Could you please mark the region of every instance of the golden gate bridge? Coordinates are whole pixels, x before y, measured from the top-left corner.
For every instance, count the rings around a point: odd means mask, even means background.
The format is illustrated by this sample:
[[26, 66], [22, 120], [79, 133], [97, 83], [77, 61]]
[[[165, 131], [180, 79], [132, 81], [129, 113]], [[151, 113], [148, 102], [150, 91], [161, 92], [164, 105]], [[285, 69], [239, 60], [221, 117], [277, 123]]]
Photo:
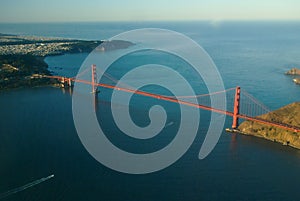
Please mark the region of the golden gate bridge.
[[[270, 112], [270, 110], [251, 95], [245, 91], [241, 94], [242, 89], [238, 86], [234, 88], [227, 89], [223, 91], [206, 94], [202, 94], [194, 96], [182, 96], [178, 97], [162, 95], [134, 89], [130, 88], [128, 85], [123, 87], [115, 86], [111, 84], [100, 83], [99, 84], [97, 80], [96, 65], [92, 65], [92, 67], [86, 69], [75, 77], [66, 77], [53, 75], [53, 76], [45, 75], [41, 76], [47, 78], [55, 79], [59, 80], [63, 87], [72, 87], [73, 83], [75, 82], [87, 84], [92, 86], [92, 93], [97, 94], [98, 92], [97, 88], [100, 87], [110, 89], [117, 90], [129, 93], [137, 94], [143, 96], [161, 100], [171, 102], [188, 106], [205, 110], [225, 115], [232, 117], [232, 129], [238, 129], [239, 123], [239, 119], [242, 119], [263, 124], [283, 129], [294, 132], [300, 132], [300, 127], [295, 126], [279, 122], [272, 121], [261, 118], [260, 115]], [[211, 107], [209, 103], [211, 96], [216, 96], [222, 93], [229, 93], [234, 92], [234, 97], [226, 100], [233, 100], [232, 107], [233, 105], [232, 111]], [[92, 79], [90, 81], [79, 79], [81, 75], [85, 73], [90, 70], [91, 71]], [[118, 80], [114, 79], [111, 75], [104, 73], [103, 75], [117, 84]], [[189, 98], [197, 98], [198, 102], [197, 104], [188, 101]]]

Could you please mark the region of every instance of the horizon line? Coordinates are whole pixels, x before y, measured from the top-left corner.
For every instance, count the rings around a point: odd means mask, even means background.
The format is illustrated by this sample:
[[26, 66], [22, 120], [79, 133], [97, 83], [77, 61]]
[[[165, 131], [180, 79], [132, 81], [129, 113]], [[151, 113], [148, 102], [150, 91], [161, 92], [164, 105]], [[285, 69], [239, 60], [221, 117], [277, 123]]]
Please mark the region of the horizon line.
[[213, 22], [300, 22], [300, 19], [197, 19], [181, 20], [177, 19], [179, 20], [101, 20], [77, 21], [76, 20], [72, 21], [27, 21], [21, 22], [23, 21], [5, 22], [1, 22], [0, 20], [0, 24], [33, 24], [50, 23], [48, 24], [55, 23], [134, 23], [132, 22], [136, 23], [163, 22]]

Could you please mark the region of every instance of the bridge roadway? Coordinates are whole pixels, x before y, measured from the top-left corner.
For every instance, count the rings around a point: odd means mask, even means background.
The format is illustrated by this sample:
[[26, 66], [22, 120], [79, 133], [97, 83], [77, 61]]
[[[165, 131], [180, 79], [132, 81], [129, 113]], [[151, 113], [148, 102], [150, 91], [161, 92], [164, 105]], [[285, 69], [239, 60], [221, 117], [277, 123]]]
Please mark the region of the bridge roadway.
[[[117, 87], [112, 85], [100, 83], [94, 83], [89, 81], [77, 79], [75, 78], [66, 78], [59, 76], [42, 76], [44, 77], [56, 79], [63, 79], [68, 80], [68, 79], [74, 82], [77, 82], [96, 86], [111, 89], [118, 90], [130, 93], [134, 93], [140, 95], [153, 98], [176, 103], [205, 110], [210, 111], [221, 114], [233, 117], [234, 113], [232, 112], [219, 109], [210, 107], [208, 106], [197, 104], [186, 101], [179, 100], [174, 98], [162, 95], [155, 94], [138, 90], [135, 90], [121, 87]], [[253, 117], [241, 114], [238, 114], [237, 117], [243, 119], [251, 121], [268, 125], [277, 127], [288, 130], [294, 132], [300, 132], [300, 128], [290, 125], [282, 123], [276, 122], [271, 121], [255, 117]]]

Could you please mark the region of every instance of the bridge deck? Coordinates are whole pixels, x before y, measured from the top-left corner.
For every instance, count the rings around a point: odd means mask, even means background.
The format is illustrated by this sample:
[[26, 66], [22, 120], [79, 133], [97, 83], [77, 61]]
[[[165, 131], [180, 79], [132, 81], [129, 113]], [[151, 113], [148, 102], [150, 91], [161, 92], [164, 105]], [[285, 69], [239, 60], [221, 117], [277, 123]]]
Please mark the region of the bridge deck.
[[[74, 82], [77, 82], [92, 85], [97, 85], [95, 86], [111, 89], [123, 91], [125, 92], [138, 94], [144, 96], [162, 100], [170, 102], [172, 102], [197, 108], [210, 111], [221, 114], [233, 117], [234, 113], [232, 112], [219, 109], [199, 104], [197, 104], [186, 101], [179, 100], [174, 98], [162, 95], [156, 94], [151, 93], [138, 90], [135, 90], [127, 88], [120, 87], [116, 87], [112, 85], [100, 83], [94, 83], [89, 81], [77, 79], [75, 78], [67, 78], [59, 76], [44, 76], [44, 77], [56, 79], [61, 79], [70, 80]], [[267, 120], [255, 117], [253, 117], [241, 114], [238, 114], [237, 117], [243, 119], [260, 123], [277, 127], [288, 130], [294, 132], [300, 132], [300, 128], [290, 125], [282, 123], [276, 122], [274, 122]]]

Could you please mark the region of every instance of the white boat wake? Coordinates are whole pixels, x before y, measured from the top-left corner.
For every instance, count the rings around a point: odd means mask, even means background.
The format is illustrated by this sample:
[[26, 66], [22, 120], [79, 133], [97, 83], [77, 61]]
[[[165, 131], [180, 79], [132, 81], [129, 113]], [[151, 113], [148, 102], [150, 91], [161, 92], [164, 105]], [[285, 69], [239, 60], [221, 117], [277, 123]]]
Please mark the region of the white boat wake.
[[47, 177], [42, 178], [29, 183], [23, 186], [19, 187], [16, 188], [8, 191], [4, 193], [0, 194], [0, 200], [7, 197], [11, 195], [22, 191], [32, 187], [48, 180], [54, 177], [53, 173], [52, 175], [51, 175]]
[[166, 128], [173, 125], [175, 123], [172, 121], [168, 123], [167, 123], [164, 128]]

